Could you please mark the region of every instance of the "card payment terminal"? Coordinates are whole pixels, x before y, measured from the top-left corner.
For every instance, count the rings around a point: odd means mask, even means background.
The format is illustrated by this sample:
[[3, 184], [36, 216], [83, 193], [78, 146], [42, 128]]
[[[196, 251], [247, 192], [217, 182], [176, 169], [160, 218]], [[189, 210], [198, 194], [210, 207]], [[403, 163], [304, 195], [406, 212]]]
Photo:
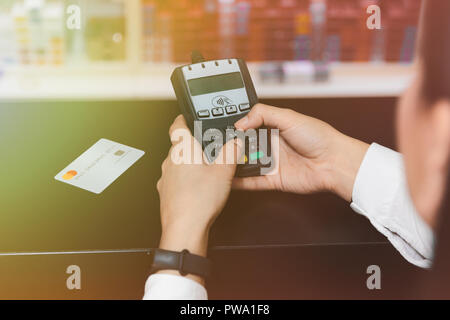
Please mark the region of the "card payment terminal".
[[[194, 133], [194, 125], [201, 122], [202, 134], [209, 129], [219, 129], [227, 141], [235, 136], [226, 134], [226, 129], [234, 129], [234, 123], [246, 115], [258, 100], [248, 69], [244, 60], [240, 59], [228, 59], [204, 61], [203, 57], [197, 52], [193, 52], [192, 57], [193, 63], [176, 68], [172, 73], [171, 80], [180, 108], [193, 135]], [[270, 132], [268, 132], [264, 144], [260, 143], [261, 135], [257, 134], [253, 137], [245, 136], [245, 157], [244, 164], [238, 164], [236, 176], [254, 176], [261, 175], [261, 168], [270, 168], [272, 159], [269, 157], [270, 151]], [[204, 149], [211, 141], [199, 141]]]

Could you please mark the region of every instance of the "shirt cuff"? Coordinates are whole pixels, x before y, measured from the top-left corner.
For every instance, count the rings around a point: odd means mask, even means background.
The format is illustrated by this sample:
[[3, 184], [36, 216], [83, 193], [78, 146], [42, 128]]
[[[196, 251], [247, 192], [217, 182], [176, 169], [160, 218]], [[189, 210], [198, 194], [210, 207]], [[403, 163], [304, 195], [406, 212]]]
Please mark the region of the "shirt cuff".
[[410, 197], [404, 169], [403, 158], [401, 154], [377, 144], [373, 143], [369, 148], [362, 162], [356, 177], [353, 189], [351, 208], [355, 211], [367, 217], [377, 230], [383, 234], [402, 255], [408, 262], [423, 268], [427, 268], [431, 266], [433, 256], [434, 236], [432, 229], [423, 220], [416, 211]]
[[145, 286], [145, 293], [143, 299], [146, 300], [207, 300], [207, 292], [205, 288], [194, 280], [180, 276], [168, 274], [152, 274], [147, 280]]

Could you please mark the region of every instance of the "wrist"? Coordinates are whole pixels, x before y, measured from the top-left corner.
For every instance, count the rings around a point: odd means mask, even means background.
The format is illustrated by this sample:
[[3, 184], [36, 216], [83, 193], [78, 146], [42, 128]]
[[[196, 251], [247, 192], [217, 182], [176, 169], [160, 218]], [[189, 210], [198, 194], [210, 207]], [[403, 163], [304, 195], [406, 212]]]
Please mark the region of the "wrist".
[[163, 226], [161, 238], [159, 247], [162, 249], [174, 251], [181, 251], [185, 249], [194, 254], [206, 257], [207, 253], [208, 240], [209, 236], [209, 227], [203, 224], [191, 225], [179, 221], [178, 223], [172, 223]]
[[341, 133], [335, 146], [335, 150], [331, 160], [331, 169], [332, 173], [331, 176], [332, 181], [330, 190], [345, 200], [350, 202], [352, 198], [353, 188], [356, 177], [363, 159], [370, 145], [361, 141], [342, 134]]
[[[159, 247], [161, 249], [172, 251], [180, 252], [187, 249], [190, 253], [205, 257], [207, 256], [207, 252], [209, 232], [209, 227], [207, 224], [197, 223], [194, 226], [189, 223], [185, 223], [178, 219], [176, 222], [164, 223], [162, 225], [162, 232]], [[185, 277], [204, 285], [205, 284], [205, 280], [199, 276], [190, 274]], [[168, 274], [180, 276], [182, 275], [176, 270], [160, 270], [157, 274]]]
[[[173, 225], [173, 226], [163, 228], [159, 248], [162, 249], [171, 251], [180, 252], [187, 249], [190, 253], [205, 257], [207, 256], [207, 247], [208, 243], [209, 229], [201, 230], [193, 230], [189, 231], [182, 227]], [[185, 277], [197, 282], [204, 286], [205, 284], [205, 279], [197, 275], [188, 274]], [[166, 274], [182, 276], [178, 270], [159, 270], [157, 274]]]

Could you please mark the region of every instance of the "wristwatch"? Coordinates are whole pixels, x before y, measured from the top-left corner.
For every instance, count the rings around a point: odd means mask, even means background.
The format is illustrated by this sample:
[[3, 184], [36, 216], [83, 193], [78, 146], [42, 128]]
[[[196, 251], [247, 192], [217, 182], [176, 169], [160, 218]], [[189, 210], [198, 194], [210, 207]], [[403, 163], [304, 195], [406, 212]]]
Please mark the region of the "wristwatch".
[[151, 253], [152, 258], [151, 273], [154, 273], [160, 270], [178, 270], [181, 275], [184, 276], [188, 274], [191, 274], [206, 278], [211, 274], [212, 264], [210, 260], [204, 257], [198, 255], [192, 254], [186, 249], [180, 252], [178, 252], [160, 249], [154, 249]]

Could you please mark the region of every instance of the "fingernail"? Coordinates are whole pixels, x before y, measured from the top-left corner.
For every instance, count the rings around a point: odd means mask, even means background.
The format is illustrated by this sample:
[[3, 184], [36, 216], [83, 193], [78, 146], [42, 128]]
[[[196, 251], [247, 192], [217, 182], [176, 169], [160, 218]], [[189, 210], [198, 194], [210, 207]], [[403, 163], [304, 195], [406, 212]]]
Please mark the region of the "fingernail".
[[248, 122], [248, 116], [246, 116], [244, 117], [235, 123], [235, 127], [238, 128], [236, 127], [244, 128], [245, 126]]

